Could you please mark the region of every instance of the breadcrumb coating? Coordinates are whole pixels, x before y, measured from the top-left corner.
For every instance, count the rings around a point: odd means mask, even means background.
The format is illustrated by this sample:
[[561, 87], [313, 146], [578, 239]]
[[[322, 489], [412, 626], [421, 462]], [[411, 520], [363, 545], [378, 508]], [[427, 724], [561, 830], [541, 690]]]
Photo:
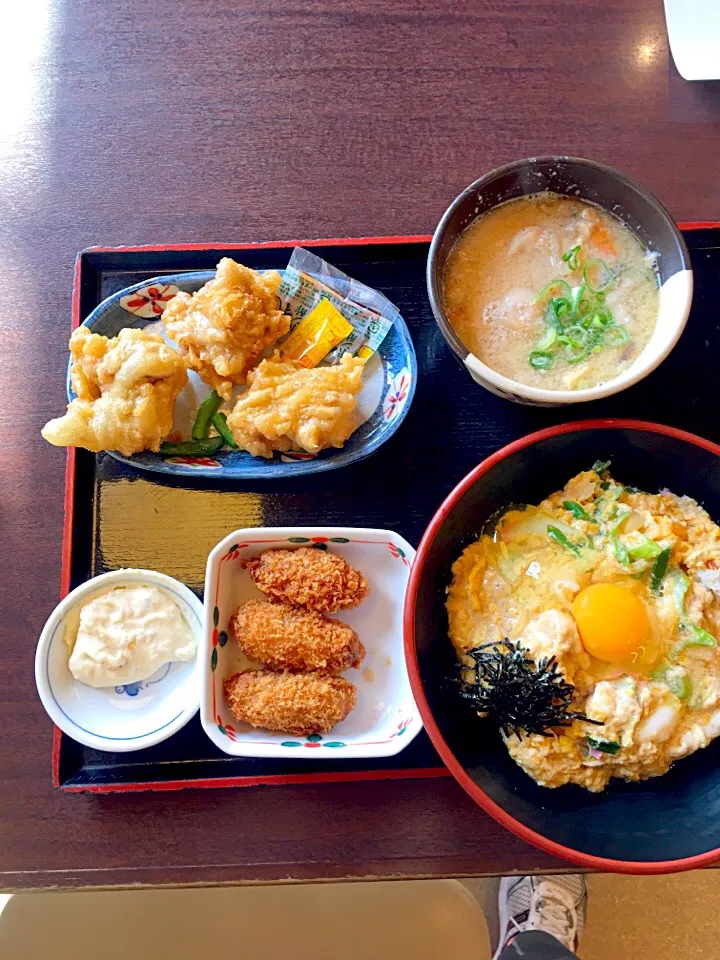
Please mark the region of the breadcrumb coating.
[[301, 547], [297, 549], [274, 549], [265, 551], [262, 555], [244, 560], [243, 565], [258, 588], [273, 600], [280, 601], [321, 613], [334, 613], [340, 610], [350, 609], [361, 603], [370, 594], [366, 577], [347, 563], [343, 557], [321, 549]]
[[352, 667], [357, 667], [365, 656], [365, 650], [354, 630], [347, 625], [316, 612], [293, 607], [282, 603], [273, 603], [263, 600], [250, 600], [240, 606], [231, 620], [231, 628], [243, 653], [249, 658], [275, 670], [309, 671], [336, 674]]
[[253, 726], [300, 736], [326, 733], [348, 716], [356, 702], [356, 688], [351, 682], [341, 677], [330, 677], [314, 674], [275, 673], [263, 670], [238, 672], [225, 681], [225, 696], [232, 712], [237, 719]]

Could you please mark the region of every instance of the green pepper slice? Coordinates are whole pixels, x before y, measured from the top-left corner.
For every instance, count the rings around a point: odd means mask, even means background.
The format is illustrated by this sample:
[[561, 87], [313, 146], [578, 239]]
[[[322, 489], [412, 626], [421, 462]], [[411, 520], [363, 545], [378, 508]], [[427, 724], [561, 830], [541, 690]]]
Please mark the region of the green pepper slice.
[[216, 430], [227, 446], [233, 449], [239, 449], [239, 448], [228, 425], [226, 415], [222, 412], [217, 412], [212, 418], [212, 423]]
[[193, 440], [203, 440], [208, 437], [209, 431], [213, 416], [217, 413], [222, 401], [216, 390], [212, 390], [203, 400], [198, 409], [192, 429], [191, 434]]
[[223, 438], [220, 436], [196, 440], [173, 442], [165, 442], [162, 444], [159, 452], [161, 456], [171, 457], [178, 456], [207, 456], [216, 453], [223, 445]]

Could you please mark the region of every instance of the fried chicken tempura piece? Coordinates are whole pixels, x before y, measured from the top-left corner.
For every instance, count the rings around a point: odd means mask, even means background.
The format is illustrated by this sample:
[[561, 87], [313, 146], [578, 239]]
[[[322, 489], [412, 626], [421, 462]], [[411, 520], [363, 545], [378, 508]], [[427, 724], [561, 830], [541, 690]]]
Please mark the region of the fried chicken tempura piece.
[[308, 611], [281, 603], [273, 603], [263, 600], [249, 600], [240, 606], [232, 618], [231, 629], [243, 653], [249, 658], [275, 670], [339, 673], [360, 664], [365, 655], [365, 650], [354, 630], [345, 624], [312, 611]]
[[52, 445], [81, 447], [97, 453], [106, 450], [116, 450], [126, 456], [145, 450], [158, 451], [162, 441], [172, 428], [175, 399], [187, 382], [187, 371], [181, 358], [159, 335], [139, 329], [124, 328], [115, 339], [92, 333], [83, 325], [74, 331], [70, 339], [71, 365], [71, 383], [78, 397], [69, 403], [65, 416], [48, 421], [41, 434]]
[[270, 359], [263, 360], [248, 376], [249, 389], [238, 400], [227, 421], [239, 446], [255, 456], [272, 457], [275, 450], [284, 451], [299, 449], [314, 454], [328, 447], [342, 447], [357, 425], [354, 415], [357, 394], [361, 391], [364, 360], [345, 354], [337, 364], [306, 369], [297, 361], [281, 361], [277, 353]]
[[224, 258], [218, 263], [216, 277], [193, 294], [180, 292], [170, 301], [163, 314], [163, 320], [168, 334], [177, 344], [187, 366], [196, 371], [203, 380], [216, 390], [224, 400], [230, 401], [233, 384], [245, 384], [249, 369], [253, 368], [262, 352], [289, 331], [290, 318], [279, 309], [278, 291], [282, 276], [276, 271], [257, 272], [228, 258]]
[[300, 736], [326, 733], [347, 717], [356, 704], [356, 688], [351, 682], [341, 677], [328, 677], [315, 674], [276, 673], [263, 670], [238, 672], [225, 681], [225, 694], [229, 707], [236, 718], [253, 726]]
[[334, 613], [342, 609], [350, 609], [361, 603], [370, 594], [366, 578], [346, 562], [341, 556], [316, 548], [301, 547], [297, 549], [268, 549], [261, 556], [243, 560], [243, 565], [258, 588], [272, 599], [322, 613]]

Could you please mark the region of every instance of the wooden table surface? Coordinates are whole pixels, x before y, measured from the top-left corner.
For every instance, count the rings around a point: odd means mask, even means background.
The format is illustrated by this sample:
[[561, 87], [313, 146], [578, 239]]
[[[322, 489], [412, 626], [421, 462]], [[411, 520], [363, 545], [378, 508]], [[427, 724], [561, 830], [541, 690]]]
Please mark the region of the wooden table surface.
[[37, 635], [58, 597], [64, 454], [41, 442], [39, 427], [62, 410], [73, 262], [77, 250], [92, 244], [273, 239], [429, 233], [452, 198], [471, 180], [500, 163], [528, 155], [566, 153], [609, 162], [645, 184], [679, 220], [720, 219], [720, 84], [686, 84], [671, 65], [660, 0], [384, 0], [126, 0], [121, 4], [82, 0], [23, 0], [4, 9], [0, 83], [0, 410], [1, 649], [4, 658], [0, 711], [0, 887], [456, 875], [557, 869], [558, 863], [516, 839], [478, 810], [451, 779], [98, 797], [61, 795], [50, 786], [51, 727], [34, 692], [33, 657]]

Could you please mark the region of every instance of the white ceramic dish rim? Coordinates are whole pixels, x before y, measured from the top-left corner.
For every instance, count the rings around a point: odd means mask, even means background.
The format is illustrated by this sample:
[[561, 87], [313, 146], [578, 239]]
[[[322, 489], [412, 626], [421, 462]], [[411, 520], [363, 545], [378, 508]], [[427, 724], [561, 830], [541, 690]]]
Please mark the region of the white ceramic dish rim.
[[125, 568], [96, 576], [82, 583], [67, 595], [55, 608], [48, 618], [42, 631], [37, 645], [35, 657], [35, 677], [38, 694], [48, 715], [55, 725], [74, 740], [88, 747], [106, 752], [120, 753], [140, 750], [161, 743], [184, 727], [199, 709], [200, 693], [198, 679], [198, 660], [195, 661], [195, 697], [179, 715], [163, 727], [147, 735], [127, 741], [116, 741], [97, 736], [79, 727], [62, 710], [57, 703], [47, 678], [47, 661], [51, 640], [60, 623], [74, 607], [86, 597], [104, 587], [116, 586], [143, 580], [161, 588], [177, 591], [182, 598], [192, 609], [198, 620], [198, 626], [190, 624], [195, 633], [199, 655], [202, 643], [203, 603], [186, 585], [167, 575], [155, 571], [137, 568]]
[[[403, 537], [394, 531], [379, 528], [312, 526], [289, 526], [283, 527], [241, 528], [227, 535], [212, 549], [208, 557], [206, 569], [205, 596], [207, 597], [215, 565], [235, 542], [252, 542], [259, 539], [285, 541], [292, 537], [324, 538], [341, 537], [374, 537], [381, 543], [389, 538], [404, 550], [411, 566], [417, 552]], [[268, 746], [239, 741], [230, 742], [216, 735], [216, 721], [208, 712], [208, 691], [213, 681], [208, 665], [213, 629], [213, 604], [206, 601], [203, 637], [198, 654], [201, 658], [201, 687], [200, 710], [201, 725], [209, 739], [227, 755], [255, 758], [299, 758], [299, 754], [282, 748], [280, 744]], [[373, 745], [373, 749], [361, 746], [348, 745], [342, 754], [345, 759], [367, 759], [391, 757], [400, 753], [411, 743], [424, 727], [413, 696], [408, 675], [407, 682], [408, 695], [413, 705], [412, 716], [402, 737], [396, 737], [388, 743]], [[328, 760], [327, 755], [320, 751], [303, 751], [302, 759]], [[401, 640], [402, 656], [402, 668], [407, 671], [403, 642]]]
[[[662, 339], [654, 335], [631, 367], [614, 379], [600, 385], [580, 390], [551, 390], [525, 385], [494, 371], [468, 350], [462, 361], [477, 382], [486, 381], [503, 394], [547, 406], [586, 402], [603, 398], [619, 393], [643, 379], [657, 368], [669, 355], [676, 345], [686, 325], [692, 304], [693, 290], [693, 273], [690, 268], [675, 273], [660, 289], [661, 297], [660, 310], [654, 334], [661, 331], [661, 319], [665, 328]], [[572, 163], [580, 166], [585, 165], [602, 170], [644, 194], [662, 213], [676, 233], [678, 228], [667, 210], [652, 194], [611, 167], [581, 158], [565, 156], [544, 156], [511, 162], [489, 171], [462, 191], [445, 211], [433, 235], [429, 252], [426, 271], [428, 288], [433, 286], [432, 272], [435, 252], [447, 225], [468, 194], [480, 193], [486, 184], [498, 176], [529, 161], [537, 163], [547, 161]], [[664, 311], [676, 313], [676, 321], [664, 320]], [[436, 309], [431, 296], [431, 305], [435, 314]]]

